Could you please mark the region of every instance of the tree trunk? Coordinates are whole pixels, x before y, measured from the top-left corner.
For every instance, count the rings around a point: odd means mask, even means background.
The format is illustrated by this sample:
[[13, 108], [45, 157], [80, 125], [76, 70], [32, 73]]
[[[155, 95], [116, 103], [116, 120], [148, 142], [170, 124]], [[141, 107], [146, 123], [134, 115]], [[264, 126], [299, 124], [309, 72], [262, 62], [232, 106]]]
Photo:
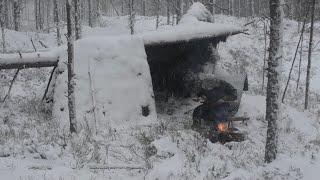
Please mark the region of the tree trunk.
[[10, 1], [6, 0], [4, 2], [4, 17], [5, 15], [4, 19], [5, 17], [4, 24], [5, 22], [5, 27], [9, 29], [10, 28], [9, 19], [9, 11], [8, 13], [9, 7], [9, 2]]
[[40, 30], [44, 29], [43, 28], [43, 21], [42, 12], [41, 14], [42, 7], [41, 0], [39, 0], [38, 3], [38, 11], [39, 25]]
[[182, 15], [182, 9], [181, 8], [182, 4], [182, 0], [177, 0], [175, 5], [176, 13], [176, 24], [178, 24], [181, 19]]
[[75, 39], [77, 40], [81, 38], [81, 26], [80, 11], [80, 4], [79, 0], [73, 0], [74, 5], [75, 17]]
[[19, 31], [20, 29], [20, 4], [18, 0], [14, 0], [13, 3], [13, 13], [14, 29], [15, 31]]
[[252, 17], [256, 16], [255, 15], [255, 9], [254, 0], [251, 0], [251, 7]]
[[94, 26], [93, 23], [94, 25], [93, 21], [93, 17], [92, 4], [92, 0], [88, 0], [88, 22], [90, 27], [92, 27]]
[[59, 28], [60, 23], [59, 14], [58, 4], [57, 0], [53, 0], [54, 6], [54, 21], [56, 25], [56, 32], [57, 44], [59, 47], [62, 43], [61, 35], [60, 30], [60, 26]]
[[135, 19], [134, 4], [134, 0], [128, 0], [128, 4], [129, 16], [129, 24], [130, 32], [133, 36], [134, 32]]
[[160, 19], [161, 3], [161, 0], [157, 0], [156, 3], [157, 3], [156, 6], [157, 6], [156, 9], [156, 29], [160, 28], [159, 27]]
[[214, 22], [215, 10], [215, 6], [216, 0], [210, 0], [210, 11], [213, 16], [213, 20]]
[[74, 27], [73, 23], [72, 8], [72, 4], [71, 0], [66, 0], [67, 21], [67, 29], [68, 49], [68, 61], [67, 65], [68, 69], [68, 104], [69, 112], [70, 128], [70, 132], [72, 133], [76, 133], [76, 117], [75, 96], [75, 89], [74, 68], [74, 38], [73, 27]]
[[6, 46], [5, 31], [5, 24], [4, 20], [5, 22], [4, 9], [4, 0], [0, 0], [0, 23], [1, 27], [2, 39], [2, 53], [6, 53]]
[[312, 56], [313, 42], [313, 33], [314, 27], [315, 9], [315, 0], [312, 1], [311, 18], [310, 36], [309, 44], [308, 59], [307, 71], [306, 84], [305, 101], [305, 109], [308, 109], [309, 98], [309, 94], [310, 78], [311, 60]]
[[168, 0], [166, 1], [167, 7], [166, 12], [167, 10], [166, 14], [167, 12], [167, 25], [170, 25], [170, 0]]
[[47, 17], [46, 18], [47, 33], [49, 34], [50, 32], [50, 23], [51, 11], [50, 13], [51, 5], [51, 1], [47, 1], [46, 14]]
[[238, 18], [242, 17], [241, 16], [241, 0], [238, 0]]
[[276, 159], [278, 138], [278, 131], [277, 122], [279, 117], [280, 105], [280, 82], [282, 54], [282, 23], [283, 13], [282, 9], [281, 0], [270, 0], [270, 48], [268, 66], [268, 79], [267, 88], [266, 111], [266, 119], [268, 123], [267, 136], [266, 140], [265, 155], [265, 162], [269, 163]]
[[145, 0], [142, 0], [142, 16], [146, 16], [146, 8], [145, 5], [146, 7]]

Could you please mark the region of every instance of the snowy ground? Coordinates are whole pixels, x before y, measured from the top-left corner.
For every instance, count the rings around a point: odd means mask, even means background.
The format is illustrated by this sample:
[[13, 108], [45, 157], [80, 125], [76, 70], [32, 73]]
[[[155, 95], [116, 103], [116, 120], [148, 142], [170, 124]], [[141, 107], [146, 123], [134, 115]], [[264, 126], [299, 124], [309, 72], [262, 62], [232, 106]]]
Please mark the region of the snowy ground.
[[[266, 131], [267, 124], [264, 119], [265, 113], [265, 98], [261, 90], [264, 43], [262, 22], [249, 26], [249, 35], [242, 34], [230, 37], [226, 43], [219, 44], [219, 52], [221, 59], [219, 66], [225, 69], [233, 67], [245, 69], [249, 76], [250, 91], [243, 97], [239, 115], [245, 115], [251, 117], [247, 124], [239, 123], [235, 126], [247, 134], [247, 140], [241, 143], [213, 144], [204, 139], [190, 129], [190, 111], [195, 104], [188, 102], [172, 102], [173, 106], [182, 107], [171, 118], [164, 114], [159, 114], [160, 125], [139, 130], [126, 131], [114, 133], [113, 139], [106, 142], [100, 139], [95, 139], [90, 136], [90, 132], [84, 131], [78, 136], [71, 140], [67, 133], [58, 128], [60, 124], [50, 119], [51, 114], [40, 103], [49, 75], [50, 69], [38, 69], [22, 70], [16, 82], [13, 87], [10, 101], [0, 111], [0, 175], [0, 179], [21, 179], [25, 180], [36, 179], [42, 180], [61, 179], [164, 179], [254, 179], [318, 179], [320, 166], [320, 94], [320, 61], [320, 45], [315, 47], [311, 86], [312, 86], [311, 107], [309, 111], [303, 111], [303, 93], [307, 55], [307, 44], [305, 40], [300, 88], [296, 93], [297, 63], [294, 70], [287, 97], [282, 110], [282, 117], [279, 123], [280, 127], [279, 142], [279, 154], [277, 160], [267, 165], [263, 163]], [[20, 33], [7, 31], [8, 43], [7, 53], [33, 49], [30, 38], [42, 41], [51, 47], [55, 45], [54, 34]], [[84, 37], [129, 34], [126, 17], [103, 18], [100, 28], [84, 28]], [[283, 82], [286, 81], [298, 39], [297, 22], [286, 20], [285, 25]], [[137, 33], [155, 30], [155, 19], [151, 17], [138, 17], [136, 28]], [[15, 71], [1, 71], [1, 98], [2, 100]], [[239, 19], [233, 17], [217, 16], [217, 22], [241, 25], [251, 20]], [[316, 23], [315, 42], [320, 40], [320, 24]], [[164, 25], [160, 29], [170, 28]], [[111, 166], [116, 169], [104, 169]], [[42, 47], [36, 43], [37, 49]], [[101, 169], [89, 169], [93, 167]]]

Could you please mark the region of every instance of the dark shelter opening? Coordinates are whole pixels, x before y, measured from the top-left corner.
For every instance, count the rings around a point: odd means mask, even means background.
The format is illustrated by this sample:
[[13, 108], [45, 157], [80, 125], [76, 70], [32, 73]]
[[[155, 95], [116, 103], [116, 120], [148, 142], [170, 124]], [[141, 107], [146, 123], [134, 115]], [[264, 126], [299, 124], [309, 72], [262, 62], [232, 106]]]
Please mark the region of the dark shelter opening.
[[[219, 131], [218, 124], [227, 122], [227, 119], [231, 113], [233, 116], [237, 111], [241, 101], [235, 101], [243, 92], [238, 93], [237, 89], [227, 82], [223, 80], [211, 79], [213, 78], [203, 79], [199, 78], [199, 73], [203, 72], [204, 67], [207, 63], [216, 64], [217, 60], [214, 51], [219, 42], [226, 40], [227, 36], [221, 36], [219, 37], [215, 37], [198, 39], [187, 41], [167, 42], [145, 45], [146, 52], [150, 69], [155, 96], [156, 104], [164, 103], [168, 102], [168, 97], [173, 97], [177, 99], [193, 98], [194, 96], [205, 97], [203, 104], [195, 108], [193, 114], [193, 122], [192, 127], [198, 131], [202, 125], [209, 127], [209, 131], [214, 131], [207, 136], [210, 140], [224, 142], [224, 141], [243, 140], [243, 137], [235, 136], [237, 138], [225, 138], [230, 136], [224, 132], [222, 132], [213, 137], [208, 137]], [[244, 83], [242, 88], [247, 89], [247, 83]], [[222, 100], [227, 102], [219, 102]]]

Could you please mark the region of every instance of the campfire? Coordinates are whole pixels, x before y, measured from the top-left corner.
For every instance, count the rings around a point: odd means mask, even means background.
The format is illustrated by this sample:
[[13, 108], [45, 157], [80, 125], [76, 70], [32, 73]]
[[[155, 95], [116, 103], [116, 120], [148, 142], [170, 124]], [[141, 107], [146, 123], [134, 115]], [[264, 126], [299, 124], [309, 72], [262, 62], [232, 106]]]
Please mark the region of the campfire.
[[205, 134], [207, 134], [207, 138], [213, 143], [219, 142], [222, 144], [224, 144], [228, 142], [240, 142], [245, 140], [245, 137], [243, 133], [239, 132], [237, 128], [232, 127], [230, 120], [229, 122], [221, 122], [217, 123], [217, 127], [215, 128], [210, 128], [210, 130]]
[[218, 130], [221, 131], [226, 131], [228, 126], [226, 123], [218, 123]]

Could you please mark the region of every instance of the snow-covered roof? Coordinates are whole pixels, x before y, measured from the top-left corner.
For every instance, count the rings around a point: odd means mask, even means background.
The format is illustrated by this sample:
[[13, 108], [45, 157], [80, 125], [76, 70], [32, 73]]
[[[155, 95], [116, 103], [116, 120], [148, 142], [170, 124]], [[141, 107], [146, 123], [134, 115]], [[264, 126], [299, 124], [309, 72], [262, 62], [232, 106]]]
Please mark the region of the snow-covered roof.
[[240, 27], [228, 24], [213, 23], [213, 18], [212, 14], [208, 11], [204, 5], [196, 1], [190, 8], [187, 13], [183, 16], [178, 25], [168, 29], [145, 34], [142, 35], [142, 39], [144, 40], [145, 45], [151, 45], [156, 44], [184, 42], [194, 40], [204, 39], [211, 38], [220, 37], [224, 37], [240, 33], [244, 31], [244, 29]]
[[244, 31], [243, 28], [232, 25], [216, 23], [210, 23], [198, 21], [198, 22], [180, 24], [170, 29], [160, 31], [152, 32], [141, 35], [145, 45], [158, 44], [167, 43], [171, 43], [184, 41], [188, 41], [200, 39], [212, 38], [217, 37], [228, 36], [240, 33]]

